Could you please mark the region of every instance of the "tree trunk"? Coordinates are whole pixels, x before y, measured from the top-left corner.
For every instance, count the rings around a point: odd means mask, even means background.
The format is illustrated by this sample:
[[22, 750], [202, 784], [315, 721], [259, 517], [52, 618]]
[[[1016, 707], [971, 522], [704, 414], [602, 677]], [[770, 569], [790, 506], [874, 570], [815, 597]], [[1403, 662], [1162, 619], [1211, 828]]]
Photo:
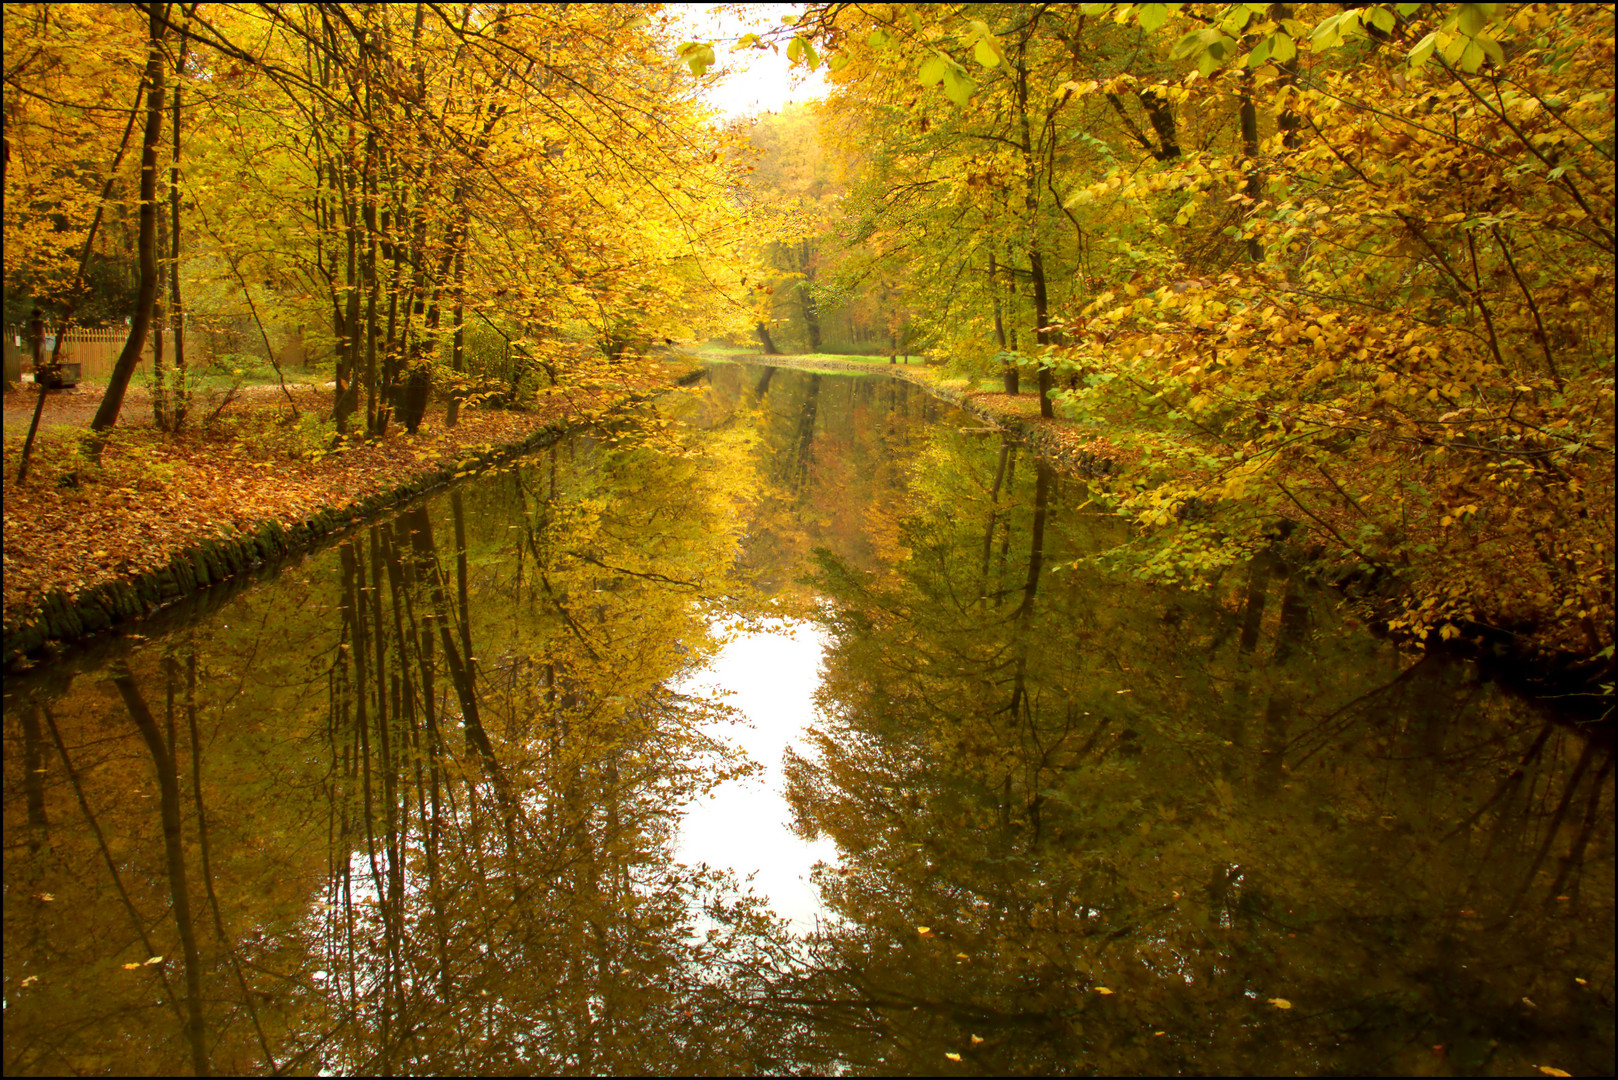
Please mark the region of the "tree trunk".
[[[453, 316], [454, 322], [451, 356], [451, 367], [457, 376], [463, 376], [465, 368], [464, 345], [464, 237], [465, 225], [463, 220], [462, 243], [456, 250], [453, 282], [454, 298]], [[453, 393], [447, 406], [445, 423], [448, 429], [457, 425], [460, 402], [459, 393]]]
[[[153, 422], [161, 430], [167, 431], [168, 414], [165, 387], [166, 365], [166, 346], [165, 323], [167, 316], [166, 292], [168, 283], [160, 272], [157, 295], [154, 301], [152, 321], [153, 397]], [[156, 246], [158, 250], [166, 253], [168, 249], [166, 218], [159, 213], [156, 225]]]
[[[1009, 319], [1007, 334], [1009, 350], [1014, 355], [1020, 354], [1017, 326], [1017, 312], [1016, 275], [1014, 267], [1008, 262], [1005, 267], [1007, 299], [1007, 312]], [[1016, 365], [1012, 365], [1004, 374], [1005, 386], [1007, 394], [1016, 395], [1020, 390], [1020, 371]]]
[[170, 179], [170, 234], [172, 258], [169, 301], [174, 337], [174, 382], [167, 392], [167, 430], [179, 430], [185, 421], [189, 403], [185, 349], [185, 320], [180, 281], [181, 229], [180, 163], [181, 157], [181, 83], [189, 38], [182, 37], [176, 64], [176, 77], [172, 95], [172, 151]]
[[761, 343], [765, 355], [779, 355], [779, 350], [774, 343], [767, 327], [762, 321], [755, 325], [755, 332]]
[[995, 256], [991, 251], [989, 258], [989, 275], [993, 305], [993, 323], [1001, 354], [1003, 389], [1009, 395], [1016, 395], [1019, 390], [1019, 374], [1017, 368], [1009, 354], [1015, 350], [1008, 348], [1007, 333], [1002, 314], [1002, 307], [999, 294], [998, 265]]
[[[1242, 73], [1239, 96], [1240, 106], [1239, 110], [1241, 137], [1244, 154], [1247, 160], [1248, 172], [1244, 187], [1244, 193], [1250, 201], [1248, 209], [1249, 217], [1253, 214], [1262, 193], [1262, 185], [1259, 172], [1256, 110], [1252, 94], [1253, 77], [1251, 71]], [[1264, 262], [1264, 249], [1257, 237], [1250, 237], [1247, 242], [1248, 255], [1253, 262]]]
[[[1025, 207], [1028, 217], [1030, 243], [1027, 251], [1033, 288], [1036, 324], [1036, 343], [1042, 347], [1050, 344], [1047, 286], [1042, 253], [1036, 240], [1039, 197], [1037, 166], [1028, 114], [1028, 78], [1025, 49], [1026, 39], [1019, 45], [1016, 88], [1022, 152], [1025, 171]], [[1038, 378], [1041, 418], [1054, 418], [1054, 410], [1049, 394], [1053, 384], [1053, 378], [1042, 348]]]
[[1160, 162], [1175, 159], [1182, 154], [1177, 139], [1176, 125], [1171, 103], [1150, 90], [1141, 90], [1138, 96], [1158, 137], [1158, 147], [1153, 154]]
[[148, 5], [148, 55], [144, 79], [148, 88], [147, 116], [143, 131], [139, 193], [140, 203], [138, 223], [139, 292], [130, 332], [109, 379], [109, 384], [90, 426], [92, 434], [85, 447], [92, 457], [98, 458], [105, 438], [102, 433], [116, 424], [128, 384], [138, 363], [150, 328], [158, 281], [156, 258], [156, 194], [157, 156], [163, 116], [164, 80], [162, 43], [166, 30], [165, 5], [154, 2]]
[[[820, 353], [822, 341], [822, 334], [817, 303], [813, 294], [813, 283], [807, 276], [806, 271], [806, 277], [799, 281], [797, 288], [802, 317], [804, 321], [807, 341], [810, 353]], [[805, 253], [806, 265], [809, 256]]]
[[201, 967], [189, 898], [182, 832], [180, 797], [176, 765], [151, 713], [125, 666], [122, 673], [113, 680], [150, 753], [160, 787], [160, 808], [173, 913], [184, 956], [187, 1003], [186, 1035], [191, 1051], [195, 1075], [204, 1076], [209, 1074], [200, 986]]
[[32, 448], [36, 437], [48, 389], [48, 381], [45, 370], [43, 340], [44, 336], [44, 323], [36, 306], [29, 320], [29, 339], [35, 383], [37, 392], [36, 405], [23, 446], [17, 479], [19, 485], [25, 482]]
[[[1036, 319], [1036, 342], [1043, 347], [1050, 344], [1047, 291], [1042, 255], [1036, 247], [1031, 247], [1029, 254]], [[1038, 373], [1038, 384], [1041, 418], [1054, 418], [1053, 404], [1049, 395], [1054, 383], [1054, 377], [1045, 357], [1042, 357]]]

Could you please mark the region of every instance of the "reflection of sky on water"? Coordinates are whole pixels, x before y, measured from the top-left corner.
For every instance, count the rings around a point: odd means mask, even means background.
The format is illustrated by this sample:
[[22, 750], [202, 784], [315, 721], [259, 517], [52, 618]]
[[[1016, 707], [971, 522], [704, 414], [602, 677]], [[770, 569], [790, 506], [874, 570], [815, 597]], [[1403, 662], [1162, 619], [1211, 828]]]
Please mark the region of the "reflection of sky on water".
[[683, 693], [715, 695], [739, 712], [750, 726], [726, 723], [710, 732], [740, 747], [765, 770], [760, 775], [726, 782], [690, 807], [681, 825], [675, 856], [682, 862], [732, 869], [737, 879], [768, 900], [771, 908], [800, 932], [811, 930], [822, 905], [808, 875], [817, 861], [836, 862], [837, 848], [828, 837], [809, 844], [793, 833], [781, 762], [787, 747], [796, 745], [815, 716], [814, 701], [824, 643], [821, 632], [805, 621], [775, 620], [760, 632], [739, 631], [706, 668], [675, 687]]

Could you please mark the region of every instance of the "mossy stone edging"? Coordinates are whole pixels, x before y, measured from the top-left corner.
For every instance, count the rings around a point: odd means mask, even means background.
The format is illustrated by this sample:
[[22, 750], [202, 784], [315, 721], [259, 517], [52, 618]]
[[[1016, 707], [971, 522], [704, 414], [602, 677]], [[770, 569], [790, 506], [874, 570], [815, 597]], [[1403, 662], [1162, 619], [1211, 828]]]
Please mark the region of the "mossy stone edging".
[[550, 444], [571, 429], [570, 424], [552, 423], [513, 443], [478, 448], [455, 464], [417, 475], [390, 490], [373, 494], [344, 507], [328, 507], [293, 525], [267, 519], [246, 532], [205, 539], [175, 552], [167, 564], [129, 577], [116, 578], [76, 593], [61, 588], [48, 593], [32, 611], [5, 623], [0, 644], [0, 662], [8, 666], [43, 649], [49, 643], [67, 644], [122, 623], [141, 619], [166, 604], [252, 568], [307, 548], [317, 541], [373, 517], [391, 506], [442, 488], [457, 478]]

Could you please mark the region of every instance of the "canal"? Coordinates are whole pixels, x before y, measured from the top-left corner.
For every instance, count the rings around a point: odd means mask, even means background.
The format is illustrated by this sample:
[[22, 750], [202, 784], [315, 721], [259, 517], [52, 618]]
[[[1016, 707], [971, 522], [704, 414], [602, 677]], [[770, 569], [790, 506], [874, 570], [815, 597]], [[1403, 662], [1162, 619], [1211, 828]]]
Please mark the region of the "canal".
[[875, 376], [717, 363], [694, 389], [455, 486], [303, 557], [216, 589], [5, 682], [5, 1072], [22, 1073], [1398, 1073], [1610, 1073], [1613, 1062], [1613, 748], [1541, 704], [1521, 701], [1468, 663], [1405, 653], [1344, 617], [1339, 595], [1262, 556], [1201, 593], [1142, 583], [1115, 556], [1130, 533], [1075, 480], [909, 383]]

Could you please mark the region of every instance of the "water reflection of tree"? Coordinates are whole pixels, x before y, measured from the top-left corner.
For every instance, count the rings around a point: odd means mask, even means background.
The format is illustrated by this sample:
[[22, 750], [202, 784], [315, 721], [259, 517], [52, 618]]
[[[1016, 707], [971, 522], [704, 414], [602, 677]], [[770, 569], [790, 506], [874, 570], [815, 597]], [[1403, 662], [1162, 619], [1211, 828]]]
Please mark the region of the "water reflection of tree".
[[[693, 903], [719, 883], [671, 860], [678, 806], [745, 765], [700, 732], [717, 707], [666, 690], [678, 674], [712, 653], [708, 605], [721, 595], [742, 604], [734, 577], [733, 471], [718, 461], [616, 432], [366, 529], [287, 577], [275, 596], [245, 593], [171, 663], [147, 647], [106, 678], [84, 678], [34, 712], [6, 704], [7, 733], [30, 749], [7, 757], [7, 882], [30, 880], [47, 900], [7, 906], [8, 971], [40, 972], [36, 983], [8, 997], [7, 1071], [114, 1069], [433, 1071], [737, 1071], [760, 1054], [757, 1037], [718, 980], [729, 945], [692, 934]], [[47, 917], [71, 907], [95, 932], [74, 933]], [[24, 775], [55, 743], [62, 765]], [[157, 791], [155, 802], [129, 797], [131, 783]], [[167, 1019], [150, 1015], [153, 985]]]
[[[706, 882], [671, 862], [673, 808], [739, 767], [697, 732], [707, 709], [664, 688], [670, 674], [709, 648], [699, 597], [725, 589], [726, 531], [711, 515], [718, 503], [692, 499], [703, 483], [690, 461], [619, 447], [597, 453], [585, 469], [552, 455], [537, 468], [512, 475], [496, 534], [505, 532], [506, 558], [478, 560], [459, 499], [449, 499], [455, 541], [453, 578], [425, 513], [404, 516], [372, 537], [370, 575], [355, 549], [351, 614], [355, 687], [371, 686], [373, 725], [394, 735], [353, 742], [362, 820], [381, 819], [381, 855], [364, 836], [371, 877], [359, 894], [351, 879], [332, 902], [343, 919], [334, 967], [347, 972], [348, 992], [328, 999], [324, 1030], [341, 1030], [345, 1065], [362, 1069], [622, 1071], [725, 1068], [725, 1048], [689, 1038], [693, 1021], [717, 1001], [698, 961], [701, 947], [690, 935], [691, 899]], [[436, 710], [410, 704], [412, 685], [429, 686], [436, 654], [450, 678]], [[358, 678], [367, 641], [376, 649], [375, 670], [389, 677]], [[387, 948], [362, 955], [353, 938], [379, 934]], [[334, 720], [334, 728], [361, 727], [357, 709]], [[383, 777], [381, 792], [365, 781], [370, 757]], [[445, 737], [442, 723], [459, 721], [462, 747]], [[497, 642], [485, 637], [490, 621], [506, 624]], [[618, 499], [593, 497], [616, 484]]]
[[[1611, 1037], [1610, 1009], [1573, 979], [1611, 983], [1611, 749], [1521, 712], [1468, 670], [1430, 662], [1411, 670], [1367, 640], [1316, 631], [1331, 622], [1329, 603], [1283, 566], [1262, 560], [1230, 594], [1205, 600], [1109, 581], [1071, 563], [1112, 541], [1105, 520], [1085, 515], [1082, 488], [1037, 468], [1008, 479], [1010, 451], [940, 436], [925, 465], [940, 487], [905, 524], [901, 573], [882, 583], [825, 554], [818, 586], [835, 600], [817, 751], [788, 770], [801, 829], [835, 838], [847, 862], [819, 875], [836, 923], [816, 939], [814, 962], [773, 982], [767, 999], [798, 1015], [818, 1046], [862, 1071], [934, 1071], [951, 1052], [982, 1070], [1402, 1071], [1417, 1068], [1442, 1044], [1459, 1067], [1554, 1060], [1594, 1068]], [[991, 567], [995, 532], [1010, 560]]]
[[744, 494], [746, 532], [741, 561], [764, 592], [793, 591], [792, 583], [805, 571], [811, 546], [824, 543], [862, 568], [876, 568], [892, 558], [913, 455], [939, 408], [938, 402], [904, 382], [771, 367], [720, 365], [710, 370], [707, 394], [687, 407], [690, 420], [711, 431], [740, 423], [755, 433]]

